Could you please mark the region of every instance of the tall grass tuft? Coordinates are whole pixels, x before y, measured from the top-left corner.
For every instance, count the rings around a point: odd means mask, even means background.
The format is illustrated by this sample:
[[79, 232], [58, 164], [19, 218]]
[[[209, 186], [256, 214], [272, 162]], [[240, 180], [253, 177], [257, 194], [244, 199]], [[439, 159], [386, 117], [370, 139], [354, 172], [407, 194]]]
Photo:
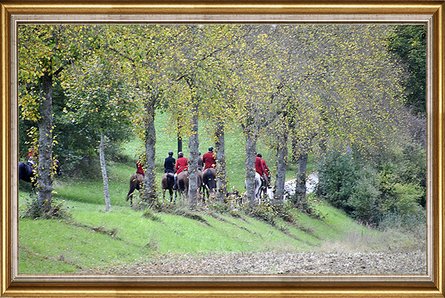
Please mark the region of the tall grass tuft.
[[155, 214], [153, 212], [151, 209], [145, 209], [142, 215], [145, 218], [147, 218], [153, 221], [160, 222], [162, 222], [161, 218]]
[[70, 219], [71, 215], [68, 210], [68, 208], [64, 205], [65, 201], [59, 201], [53, 198], [49, 207], [45, 207], [40, 204], [37, 197], [34, 193], [30, 193], [29, 197], [26, 200], [25, 207], [23, 211], [20, 216], [21, 218], [42, 219]]
[[184, 217], [201, 222], [209, 226], [210, 226], [210, 223], [198, 212], [196, 212], [189, 210], [187, 206], [183, 206], [170, 204], [164, 205], [159, 204], [155, 206], [157, 211], [180, 216]]
[[415, 244], [416, 248], [424, 250], [426, 249], [427, 228], [426, 221], [426, 213], [423, 209], [415, 213], [408, 214], [390, 213], [384, 216], [383, 220], [379, 223], [379, 229], [385, 233], [399, 233], [405, 235], [409, 235], [412, 239], [416, 239]]

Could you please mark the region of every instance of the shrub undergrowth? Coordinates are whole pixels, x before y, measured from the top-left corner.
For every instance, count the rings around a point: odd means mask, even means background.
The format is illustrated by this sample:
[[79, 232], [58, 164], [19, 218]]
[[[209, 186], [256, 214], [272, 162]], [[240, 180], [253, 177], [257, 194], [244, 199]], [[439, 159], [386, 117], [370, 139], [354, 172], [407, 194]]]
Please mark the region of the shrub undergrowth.
[[54, 198], [51, 201], [50, 205], [46, 206], [38, 201], [36, 194], [30, 193], [29, 197], [26, 200], [25, 207], [20, 215], [22, 218], [41, 219], [70, 219], [71, 215], [68, 209], [65, 205], [65, 201], [60, 201]]
[[[384, 225], [387, 227], [390, 223], [396, 226], [409, 225], [410, 220], [423, 212], [423, 203], [425, 196], [425, 187], [424, 180], [426, 169], [424, 149], [411, 143], [402, 148], [392, 148], [392, 151], [370, 159], [363, 158], [359, 152], [354, 151], [345, 153], [333, 152], [326, 155], [319, 165], [319, 181], [317, 194], [335, 207], [342, 209], [348, 214], [357, 220], [367, 225], [376, 226]], [[427, 223], [423, 221], [423, 226]]]

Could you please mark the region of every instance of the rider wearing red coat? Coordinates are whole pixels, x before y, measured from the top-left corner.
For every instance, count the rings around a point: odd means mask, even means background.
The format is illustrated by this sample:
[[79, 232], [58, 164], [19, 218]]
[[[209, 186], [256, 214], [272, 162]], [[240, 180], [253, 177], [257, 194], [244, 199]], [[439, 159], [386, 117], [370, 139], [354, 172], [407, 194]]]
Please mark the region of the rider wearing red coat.
[[136, 164], [137, 167], [136, 174], [140, 174], [140, 175], [144, 176], [145, 173], [144, 172], [142, 165], [140, 161], [137, 161]]
[[269, 185], [269, 179], [270, 171], [264, 159], [262, 159], [262, 155], [258, 153], [255, 160], [255, 168], [256, 172], [260, 175], [263, 180], [265, 181], [266, 185]]
[[216, 166], [216, 156], [214, 152], [213, 151], [213, 147], [209, 147], [208, 152], [204, 154], [202, 158], [204, 165], [204, 170], [208, 169], [209, 168], [215, 168]]
[[261, 158], [261, 162], [263, 166], [264, 172], [266, 175], [267, 176], [269, 177], [270, 173], [270, 170], [267, 165], [264, 159]]
[[265, 173], [264, 165], [262, 161], [261, 155], [259, 153], [256, 157], [255, 162], [255, 169], [257, 173], [261, 176], [263, 176]]
[[178, 174], [185, 170], [188, 170], [188, 159], [184, 157], [182, 152], [181, 151], [178, 155], [178, 160], [177, 158], [175, 166], [176, 172], [176, 174]]

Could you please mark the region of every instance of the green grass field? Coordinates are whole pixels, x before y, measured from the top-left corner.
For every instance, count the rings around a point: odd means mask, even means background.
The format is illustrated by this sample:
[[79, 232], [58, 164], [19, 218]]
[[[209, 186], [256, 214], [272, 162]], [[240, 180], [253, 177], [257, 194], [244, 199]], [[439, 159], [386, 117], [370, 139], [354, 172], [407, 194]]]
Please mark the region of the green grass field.
[[[273, 225], [239, 211], [234, 216], [229, 213], [203, 212], [199, 214], [202, 220], [192, 219], [185, 215], [177, 215], [163, 212], [155, 213], [151, 219], [143, 216], [143, 212], [131, 209], [125, 199], [128, 190], [129, 176], [135, 172], [134, 162], [143, 150], [143, 143], [136, 139], [121, 145], [121, 151], [127, 161], [122, 162], [108, 161], [109, 179], [112, 209], [109, 213], [104, 212], [104, 203], [101, 176], [99, 172], [96, 179], [73, 179], [63, 177], [55, 182], [55, 192], [54, 199], [59, 202], [63, 201], [71, 215], [71, 219], [59, 220], [34, 220], [22, 218], [19, 221], [19, 274], [61, 274], [76, 273], [93, 268], [103, 268], [142, 261], [166, 253], [187, 253], [198, 254], [216, 252], [291, 251], [313, 251], [321, 248], [329, 250], [330, 243], [335, 243], [338, 249], [349, 235], [362, 235], [368, 239], [378, 239], [383, 234], [357, 224], [343, 213], [321, 202], [314, 202], [314, 206], [322, 219], [313, 218], [294, 210], [292, 214], [295, 222], [291, 224], [278, 218]], [[244, 143], [241, 131], [232, 130], [226, 137], [227, 148], [228, 177], [231, 186], [244, 191]], [[163, 161], [169, 150], [175, 150], [176, 138], [168, 133], [168, 116], [160, 115], [157, 120], [157, 156], [156, 160], [158, 179], [161, 177]], [[22, 214], [30, 197], [30, 189], [21, 183], [19, 191], [19, 209]], [[200, 149], [204, 152], [211, 143], [211, 136], [202, 124], [200, 139], [202, 145]], [[267, 150], [263, 146], [262, 151], [272, 169], [274, 168], [273, 152]], [[290, 169], [288, 177], [293, 178]], [[315, 166], [310, 162], [310, 170]]]
[[[173, 253], [186, 253], [199, 254], [213, 252], [290, 251], [306, 251], [315, 250], [326, 242], [333, 241], [341, 241], [346, 232], [356, 231], [356, 233], [370, 235], [375, 232], [355, 223], [340, 211], [322, 204], [318, 206], [325, 217], [321, 221], [298, 212], [294, 212], [295, 224], [279, 221], [274, 225], [248, 216], [241, 212], [237, 217], [226, 213], [201, 213], [203, 221], [191, 219], [185, 216], [162, 213], [154, 213], [155, 219], [144, 218], [142, 211], [135, 211], [128, 207], [115, 206], [112, 212], [104, 213], [102, 205], [69, 200], [65, 203], [73, 217], [68, 220], [41, 220], [21, 219], [19, 223], [19, 273], [24, 274], [54, 274], [73, 273], [92, 268], [105, 268], [116, 265], [129, 264], [150, 259], [158, 254]], [[27, 194], [23, 191], [21, 195], [23, 201]]]

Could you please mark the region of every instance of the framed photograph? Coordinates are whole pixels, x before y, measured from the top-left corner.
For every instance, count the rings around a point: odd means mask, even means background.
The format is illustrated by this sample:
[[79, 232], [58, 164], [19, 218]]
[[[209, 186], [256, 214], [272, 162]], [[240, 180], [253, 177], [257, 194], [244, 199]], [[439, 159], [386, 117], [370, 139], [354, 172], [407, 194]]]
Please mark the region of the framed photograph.
[[168, 297], [444, 297], [443, 257], [444, 150], [444, 1], [213, 1], [16, 1], [0, 0], [1, 12], [1, 176], [1, 296], [10, 297], [106, 297], [110, 296]]

